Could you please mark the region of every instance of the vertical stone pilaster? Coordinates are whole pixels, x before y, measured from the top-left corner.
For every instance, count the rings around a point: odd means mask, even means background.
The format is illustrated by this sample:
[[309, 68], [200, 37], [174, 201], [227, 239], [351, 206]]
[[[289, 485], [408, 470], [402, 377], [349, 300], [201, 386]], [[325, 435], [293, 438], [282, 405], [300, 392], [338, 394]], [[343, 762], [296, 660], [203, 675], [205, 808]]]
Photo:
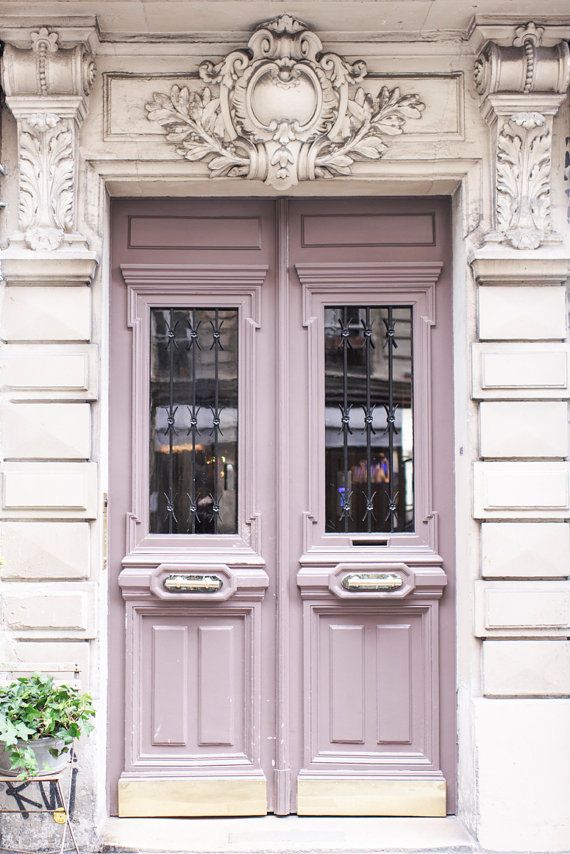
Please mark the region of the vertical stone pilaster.
[[[0, 503], [3, 557], [0, 588], [3, 618], [0, 663], [3, 679], [37, 670], [51, 672], [96, 694], [96, 682], [91, 679], [97, 632], [97, 581], [93, 535], [101, 504], [98, 488], [98, 463], [93, 452], [92, 403], [98, 396], [98, 348], [93, 342], [92, 285], [99, 261], [82, 226], [85, 201], [81, 196], [79, 134], [87, 109], [95, 68], [91, 47], [95, 28], [68, 26], [17, 27], [0, 33], [5, 45], [2, 60], [2, 82], [7, 106], [17, 121], [17, 153], [18, 223], [3, 254], [4, 291], [1, 321], [3, 380], [0, 407], [2, 430], [2, 485]], [[90, 844], [93, 833], [93, 760], [98, 730], [81, 749], [77, 790], [88, 796], [78, 797], [77, 819], [83, 844]], [[20, 843], [18, 822], [5, 822], [2, 833]], [[56, 843], [57, 831], [50, 840], [51, 824], [44, 824], [42, 831], [50, 848]]]
[[[478, 773], [477, 839], [489, 850], [562, 850], [570, 832], [568, 813], [556, 791], [570, 782], [566, 765], [555, 750], [544, 762], [544, 734], [563, 751], [568, 747], [570, 680], [569, 606], [570, 602], [570, 470], [568, 460], [567, 402], [569, 395], [569, 356], [565, 300], [569, 263], [561, 235], [556, 233], [551, 216], [551, 175], [554, 121], [570, 84], [570, 58], [567, 42], [550, 40], [546, 30], [531, 23], [517, 29], [511, 44], [486, 43], [475, 64], [475, 78], [482, 114], [491, 129], [489, 166], [492, 173], [492, 218], [481, 248], [470, 257], [478, 301], [478, 341], [472, 349], [473, 397], [479, 404], [479, 459], [474, 468], [474, 516], [481, 524], [481, 577], [475, 588], [475, 634], [482, 642], [482, 697], [475, 700], [474, 723]], [[540, 814], [532, 808], [537, 788], [542, 791]]]

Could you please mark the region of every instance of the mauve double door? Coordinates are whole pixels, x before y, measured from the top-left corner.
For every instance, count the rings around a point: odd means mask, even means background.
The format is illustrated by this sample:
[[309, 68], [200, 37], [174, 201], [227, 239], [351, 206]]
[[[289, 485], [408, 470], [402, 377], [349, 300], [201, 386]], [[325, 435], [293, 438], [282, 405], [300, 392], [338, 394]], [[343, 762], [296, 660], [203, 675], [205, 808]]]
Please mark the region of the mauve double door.
[[127, 816], [263, 815], [268, 812], [319, 815], [440, 815], [453, 810], [455, 769], [451, 323], [449, 207], [445, 200], [374, 199], [211, 199], [121, 200], [113, 203], [110, 318], [110, 552], [112, 573], [110, 623], [110, 800], [112, 812]]

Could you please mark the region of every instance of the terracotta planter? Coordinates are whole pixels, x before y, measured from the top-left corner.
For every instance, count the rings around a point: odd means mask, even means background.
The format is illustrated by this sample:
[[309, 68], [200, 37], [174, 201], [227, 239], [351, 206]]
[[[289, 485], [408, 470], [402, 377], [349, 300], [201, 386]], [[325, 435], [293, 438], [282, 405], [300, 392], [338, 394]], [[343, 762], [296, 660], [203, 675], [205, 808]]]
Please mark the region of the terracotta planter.
[[[52, 737], [46, 737], [26, 742], [18, 741], [18, 747], [30, 746], [35, 755], [37, 760], [38, 770], [35, 776], [49, 776], [62, 771], [69, 759], [69, 753], [66, 752], [57, 757], [53, 757], [48, 750], [55, 748], [60, 749], [63, 745], [62, 741]], [[16, 769], [11, 769], [9, 755], [3, 744], [0, 742], [0, 775], [17, 777], [21, 772]]]

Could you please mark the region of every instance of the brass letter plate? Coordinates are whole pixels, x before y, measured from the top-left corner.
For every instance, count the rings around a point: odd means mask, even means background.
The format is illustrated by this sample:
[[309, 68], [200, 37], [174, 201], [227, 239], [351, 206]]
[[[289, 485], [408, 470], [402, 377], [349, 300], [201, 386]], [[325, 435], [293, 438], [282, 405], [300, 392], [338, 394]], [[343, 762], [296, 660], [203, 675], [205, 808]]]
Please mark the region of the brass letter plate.
[[165, 589], [170, 592], [193, 593], [214, 593], [219, 591], [223, 585], [223, 581], [220, 577], [213, 575], [191, 575], [173, 574], [167, 576], [163, 583]]
[[348, 591], [355, 592], [361, 592], [390, 591], [400, 589], [404, 582], [401, 576], [395, 573], [383, 572], [385, 573], [354, 573], [348, 574], [341, 580], [342, 587]]

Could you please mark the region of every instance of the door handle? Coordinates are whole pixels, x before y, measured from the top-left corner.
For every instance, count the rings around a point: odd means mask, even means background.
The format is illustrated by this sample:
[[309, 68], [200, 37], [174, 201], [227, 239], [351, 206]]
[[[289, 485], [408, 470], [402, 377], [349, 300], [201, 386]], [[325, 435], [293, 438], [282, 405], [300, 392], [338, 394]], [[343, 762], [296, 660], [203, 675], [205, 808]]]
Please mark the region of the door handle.
[[396, 573], [385, 572], [381, 573], [355, 573], [347, 574], [342, 580], [341, 584], [344, 589], [351, 592], [376, 591], [388, 591], [400, 589], [403, 585], [404, 581], [402, 577]]
[[192, 593], [214, 593], [220, 590], [223, 585], [223, 579], [215, 575], [191, 575], [173, 574], [167, 576], [164, 580], [163, 585], [166, 590], [171, 592]]

